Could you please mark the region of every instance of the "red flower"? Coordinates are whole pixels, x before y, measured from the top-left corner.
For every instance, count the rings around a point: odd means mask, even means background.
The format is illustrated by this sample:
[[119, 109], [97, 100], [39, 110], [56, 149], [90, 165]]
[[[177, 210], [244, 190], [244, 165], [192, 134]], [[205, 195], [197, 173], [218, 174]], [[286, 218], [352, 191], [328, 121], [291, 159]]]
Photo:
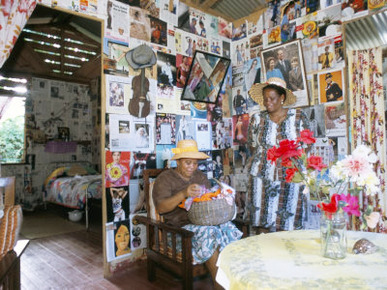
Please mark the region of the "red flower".
[[267, 153], [267, 160], [272, 161], [272, 163], [275, 163], [278, 158], [277, 153], [277, 148], [274, 146], [268, 150]]
[[289, 168], [286, 170], [286, 174], [285, 181], [288, 183], [292, 182], [292, 180], [296, 172], [298, 172], [298, 169], [296, 168]]
[[305, 144], [314, 144], [316, 142], [316, 138], [313, 137], [313, 132], [307, 129], [300, 131], [300, 137], [298, 138], [297, 139], [298, 142], [301, 142]]
[[293, 166], [293, 163], [291, 159], [289, 158], [285, 159], [283, 159], [281, 163], [281, 166], [289, 168]]
[[329, 203], [321, 203], [316, 206], [323, 210], [326, 214], [327, 215], [328, 215], [327, 213], [333, 214], [334, 213], [338, 210], [338, 201], [339, 195], [337, 194], [333, 194], [331, 198], [331, 202]]
[[313, 169], [321, 171], [322, 169], [327, 167], [328, 166], [323, 163], [322, 162], [322, 157], [313, 155], [307, 159], [307, 168], [309, 169]]
[[299, 144], [292, 140], [285, 139], [280, 141], [278, 149], [276, 150], [277, 158], [280, 158], [285, 159], [293, 157], [297, 157], [301, 156], [302, 152], [302, 150], [299, 150]]

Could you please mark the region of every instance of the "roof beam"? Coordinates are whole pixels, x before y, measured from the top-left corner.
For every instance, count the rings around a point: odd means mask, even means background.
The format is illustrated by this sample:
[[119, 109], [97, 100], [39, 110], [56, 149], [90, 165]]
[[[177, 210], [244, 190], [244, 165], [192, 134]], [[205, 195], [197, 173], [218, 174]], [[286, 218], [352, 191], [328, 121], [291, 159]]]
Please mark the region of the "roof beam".
[[219, 1], [217, 0], [205, 0], [201, 5], [203, 8], [204, 9], [210, 8], [217, 2]]

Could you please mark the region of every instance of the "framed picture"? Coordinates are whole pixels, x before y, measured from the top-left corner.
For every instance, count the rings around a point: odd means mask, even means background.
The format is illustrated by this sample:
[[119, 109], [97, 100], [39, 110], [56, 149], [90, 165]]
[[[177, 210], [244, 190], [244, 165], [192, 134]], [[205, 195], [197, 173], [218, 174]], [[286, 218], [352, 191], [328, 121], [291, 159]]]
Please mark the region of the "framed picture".
[[223, 84], [224, 79], [230, 64], [230, 59], [219, 56], [199, 51], [195, 51], [195, 54], [189, 70], [187, 81], [184, 87], [181, 99], [199, 102], [210, 103], [216, 103], [218, 96]]
[[69, 141], [70, 137], [70, 132], [68, 127], [58, 127], [58, 139], [65, 141]]
[[269, 78], [276, 77], [283, 79], [286, 83], [287, 88], [291, 90], [297, 98], [297, 102], [291, 106], [294, 107], [300, 107], [309, 106], [309, 97], [307, 87], [307, 83], [301, 44], [301, 40], [296, 40], [261, 51], [263, 78], [266, 82]]

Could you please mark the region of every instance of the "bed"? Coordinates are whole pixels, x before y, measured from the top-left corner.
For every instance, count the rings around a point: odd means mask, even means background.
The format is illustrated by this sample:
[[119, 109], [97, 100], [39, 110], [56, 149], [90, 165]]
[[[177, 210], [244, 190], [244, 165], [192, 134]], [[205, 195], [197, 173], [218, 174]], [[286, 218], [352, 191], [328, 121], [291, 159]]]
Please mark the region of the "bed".
[[88, 229], [88, 214], [89, 208], [88, 199], [102, 199], [102, 175], [97, 172], [90, 166], [82, 164], [75, 164], [71, 166], [62, 166], [55, 169], [49, 174], [44, 183], [44, 202], [52, 203], [73, 209], [80, 209], [85, 210], [86, 226]]

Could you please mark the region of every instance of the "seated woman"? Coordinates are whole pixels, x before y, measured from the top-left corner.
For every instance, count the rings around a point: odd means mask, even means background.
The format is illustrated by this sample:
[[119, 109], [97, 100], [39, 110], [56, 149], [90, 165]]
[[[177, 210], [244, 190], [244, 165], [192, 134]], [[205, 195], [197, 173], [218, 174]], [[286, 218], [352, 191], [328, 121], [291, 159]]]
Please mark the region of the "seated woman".
[[192, 239], [192, 249], [194, 264], [205, 263], [211, 275], [216, 288], [221, 287], [215, 283], [215, 277], [217, 269], [216, 264], [219, 252], [228, 244], [241, 238], [242, 234], [231, 221], [215, 226], [201, 226], [190, 224], [188, 218], [187, 211], [177, 206], [188, 197], [194, 197], [200, 195], [202, 185], [210, 189], [210, 183], [205, 174], [198, 170], [198, 160], [203, 160], [210, 157], [199, 151], [195, 140], [182, 140], [177, 143], [177, 148], [171, 150], [176, 154], [171, 158], [177, 162], [177, 167], [163, 172], [157, 177], [153, 189], [153, 197], [157, 212], [164, 217], [165, 222], [182, 227], [195, 233]]

